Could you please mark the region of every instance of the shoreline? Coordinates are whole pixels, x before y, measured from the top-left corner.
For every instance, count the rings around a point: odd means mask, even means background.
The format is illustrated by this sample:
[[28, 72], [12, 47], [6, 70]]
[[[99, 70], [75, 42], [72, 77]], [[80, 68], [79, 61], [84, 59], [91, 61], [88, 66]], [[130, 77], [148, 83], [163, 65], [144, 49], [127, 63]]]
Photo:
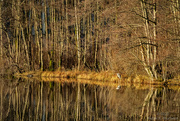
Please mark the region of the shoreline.
[[117, 76], [116, 73], [108, 71], [97, 72], [85, 71], [29, 71], [31, 72], [17, 73], [13, 75], [16, 77], [20, 77], [35, 78], [61, 78], [72, 79], [76, 79], [91, 80], [101, 82], [105, 82], [122, 83], [129, 83], [131, 84], [136, 83], [150, 85], [176, 85], [180, 86], [180, 80], [178, 79], [170, 79], [165, 82], [161, 80], [157, 80], [151, 81], [148, 77], [143, 75], [139, 75], [134, 77], [129, 77], [122, 75], [122, 77], [120, 80]]

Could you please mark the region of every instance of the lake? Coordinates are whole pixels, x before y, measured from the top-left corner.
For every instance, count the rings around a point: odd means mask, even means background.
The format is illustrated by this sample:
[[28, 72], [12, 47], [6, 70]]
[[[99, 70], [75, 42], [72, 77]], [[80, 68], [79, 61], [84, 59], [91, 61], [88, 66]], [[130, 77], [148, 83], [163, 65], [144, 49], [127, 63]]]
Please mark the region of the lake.
[[0, 78], [0, 120], [3, 121], [68, 121], [72, 121], [76, 120], [81, 121], [124, 121], [130, 120], [135, 121], [143, 120], [176, 121], [180, 120], [180, 87], [176, 86], [165, 87], [163, 86], [153, 86], [135, 85], [131, 84], [127, 85], [121, 85], [121, 88], [117, 90], [115, 84], [99, 83], [94, 83], [97, 81], [87, 80], [85, 81], [81, 80], [77, 80], [59, 79], [57, 82], [57, 79], [46, 80], [36, 79], [28, 78], [30, 79], [8, 79]]

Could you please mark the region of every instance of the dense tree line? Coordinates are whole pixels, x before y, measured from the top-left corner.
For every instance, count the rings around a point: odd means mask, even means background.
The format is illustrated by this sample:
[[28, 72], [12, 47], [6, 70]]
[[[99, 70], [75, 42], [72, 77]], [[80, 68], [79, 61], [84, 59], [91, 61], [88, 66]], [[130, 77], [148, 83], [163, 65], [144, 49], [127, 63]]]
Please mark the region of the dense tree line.
[[114, 70], [119, 72], [128, 74], [129, 76], [139, 74], [146, 74], [155, 79], [160, 78], [164, 79], [173, 77], [179, 74], [180, 70], [180, 17], [180, 0], [0, 0], [0, 61], [2, 70], [25, 71], [34, 70], [79, 69], [77, 70], [87, 69], [99, 71], [104, 70]]

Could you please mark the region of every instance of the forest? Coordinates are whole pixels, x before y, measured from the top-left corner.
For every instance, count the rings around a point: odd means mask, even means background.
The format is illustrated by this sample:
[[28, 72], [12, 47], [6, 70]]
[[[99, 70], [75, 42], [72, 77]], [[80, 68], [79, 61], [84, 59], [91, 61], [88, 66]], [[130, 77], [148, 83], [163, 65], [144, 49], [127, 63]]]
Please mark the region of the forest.
[[154, 79], [169, 79], [178, 77], [180, 73], [180, 0], [0, 0], [0, 73], [8, 73], [23, 72], [39, 70], [43, 71], [48, 70], [52, 71], [57, 70], [88, 70], [100, 72], [101, 71], [112, 70], [129, 76], [136, 75], [146, 75]]

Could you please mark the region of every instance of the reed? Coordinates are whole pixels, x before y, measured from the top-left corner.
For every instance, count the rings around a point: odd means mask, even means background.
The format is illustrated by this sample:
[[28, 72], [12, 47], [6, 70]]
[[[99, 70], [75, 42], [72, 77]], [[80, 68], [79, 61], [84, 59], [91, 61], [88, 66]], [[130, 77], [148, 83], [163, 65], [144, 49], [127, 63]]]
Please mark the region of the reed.
[[28, 71], [30, 72], [19, 73], [15, 73], [14, 76], [17, 77], [27, 77], [29, 75], [33, 75], [33, 77], [40, 77], [43, 72], [41, 71]]
[[[161, 81], [157, 80], [151, 81], [149, 77], [143, 75], [139, 75], [128, 77], [126, 75], [122, 75], [122, 77], [120, 80], [117, 76], [116, 73], [115, 73], [111, 71], [103, 71], [99, 72], [89, 71], [82, 71], [72, 70], [70, 71], [38, 71], [32, 72], [34, 71], [27, 72], [20, 74], [22, 73], [16, 73], [15, 76], [17, 77], [21, 76], [26, 77], [28, 77], [28, 75], [33, 75], [33, 79], [34, 77], [53, 78], [61, 78], [76, 79], [80, 80], [81, 79], [86, 80], [106, 82], [114, 82], [122, 84], [133, 84], [131, 83], [138, 84], [144, 84], [159, 85], [163, 85], [165, 84], [164, 81]], [[165, 83], [167, 84], [176, 85], [180, 85], [180, 81], [178, 79], [176, 80], [169, 80]]]
[[40, 77], [57, 78], [66, 78], [83, 79], [91, 80], [106, 81], [117, 82], [119, 80], [115, 73], [108, 71], [99, 72], [89, 71], [80, 71], [74, 70], [76, 71], [45, 71], [41, 72], [43, 71], [33, 72], [34, 71], [30, 72], [26, 72], [21, 74], [22, 73], [16, 73], [15, 75], [16, 77], [23, 76], [33, 75], [33, 77]]

